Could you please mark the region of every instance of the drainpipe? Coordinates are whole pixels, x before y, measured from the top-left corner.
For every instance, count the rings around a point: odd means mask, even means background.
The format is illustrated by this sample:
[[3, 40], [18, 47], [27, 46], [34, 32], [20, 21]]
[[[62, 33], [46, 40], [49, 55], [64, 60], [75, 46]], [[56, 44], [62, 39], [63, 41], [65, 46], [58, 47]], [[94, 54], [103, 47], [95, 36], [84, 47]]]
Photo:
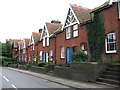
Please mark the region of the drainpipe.
[[37, 64], [38, 62], [38, 43], [37, 45]]
[[55, 66], [57, 64], [56, 55], [56, 34], [54, 32], [55, 37], [54, 35], [55, 41]]

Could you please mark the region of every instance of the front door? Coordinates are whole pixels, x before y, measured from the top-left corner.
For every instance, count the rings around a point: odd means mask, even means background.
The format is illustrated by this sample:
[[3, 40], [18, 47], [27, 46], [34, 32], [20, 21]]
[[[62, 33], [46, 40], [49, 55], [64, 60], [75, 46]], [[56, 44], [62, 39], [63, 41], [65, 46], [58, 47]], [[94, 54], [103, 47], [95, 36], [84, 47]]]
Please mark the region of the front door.
[[46, 52], [45, 54], [44, 52], [43, 57], [44, 62], [46, 62]]
[[71, 47], [67, 48], [67, 63], [70, 64], [71, 60], [71, 48], [69, 48]]

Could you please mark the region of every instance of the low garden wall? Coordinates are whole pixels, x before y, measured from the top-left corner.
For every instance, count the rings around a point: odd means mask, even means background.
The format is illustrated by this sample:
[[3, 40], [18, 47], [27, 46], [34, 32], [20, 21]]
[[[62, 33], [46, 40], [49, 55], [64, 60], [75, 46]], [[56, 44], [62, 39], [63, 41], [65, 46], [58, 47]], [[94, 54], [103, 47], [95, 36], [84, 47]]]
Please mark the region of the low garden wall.
[[70, 79], [80, 81], [85, 81], [96, 82], [97, 77], [98, 77], [102, 70], [104, 70], [107, 66], [109, 64], [105, 63], [97, 63], [91, 62], [93, 63], [89, 62], [72, 62], [70, 65], [70, 67], [65, 67], [55, 66], [54, 71], [54, 72], [57, 76]]

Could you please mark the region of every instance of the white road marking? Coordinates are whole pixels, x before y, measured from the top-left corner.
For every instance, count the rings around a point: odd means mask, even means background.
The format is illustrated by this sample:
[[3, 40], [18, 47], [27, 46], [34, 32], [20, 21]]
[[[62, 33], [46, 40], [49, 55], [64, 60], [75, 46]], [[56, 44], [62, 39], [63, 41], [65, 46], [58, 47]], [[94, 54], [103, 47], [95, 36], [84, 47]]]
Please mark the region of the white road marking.
[[3, 77], [8, 83], [9, 81], [4, 75]]
[[11, 84], [12, 87], [15, 88], [16, 88], [15, 85]]

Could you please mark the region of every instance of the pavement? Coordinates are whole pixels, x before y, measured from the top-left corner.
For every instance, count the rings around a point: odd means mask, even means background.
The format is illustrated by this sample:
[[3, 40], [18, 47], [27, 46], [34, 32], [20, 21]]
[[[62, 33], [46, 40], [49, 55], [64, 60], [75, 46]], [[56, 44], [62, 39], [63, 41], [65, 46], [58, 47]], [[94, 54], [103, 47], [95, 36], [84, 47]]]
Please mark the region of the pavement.
[[104, 89], [109, 89], [107, 90], [111, 89], [115, 88], [114, 87], [103, 85], [89, 82], [81, 82], [70, 80], [57, 77], [53, 76], [40, 73], [33, 72], [31, 71], [18, 69], [9, 67], [4, 67], [7, 69], [12, 70], [23, 73], [37, 77], [42, 78], [40, 79], [48, 80], [48, 81], [60, 84], [73, 88], [90, 88], [88, 89], [92, 88], [93, 89], [98, 88], [101, 89], [99, 88]]

